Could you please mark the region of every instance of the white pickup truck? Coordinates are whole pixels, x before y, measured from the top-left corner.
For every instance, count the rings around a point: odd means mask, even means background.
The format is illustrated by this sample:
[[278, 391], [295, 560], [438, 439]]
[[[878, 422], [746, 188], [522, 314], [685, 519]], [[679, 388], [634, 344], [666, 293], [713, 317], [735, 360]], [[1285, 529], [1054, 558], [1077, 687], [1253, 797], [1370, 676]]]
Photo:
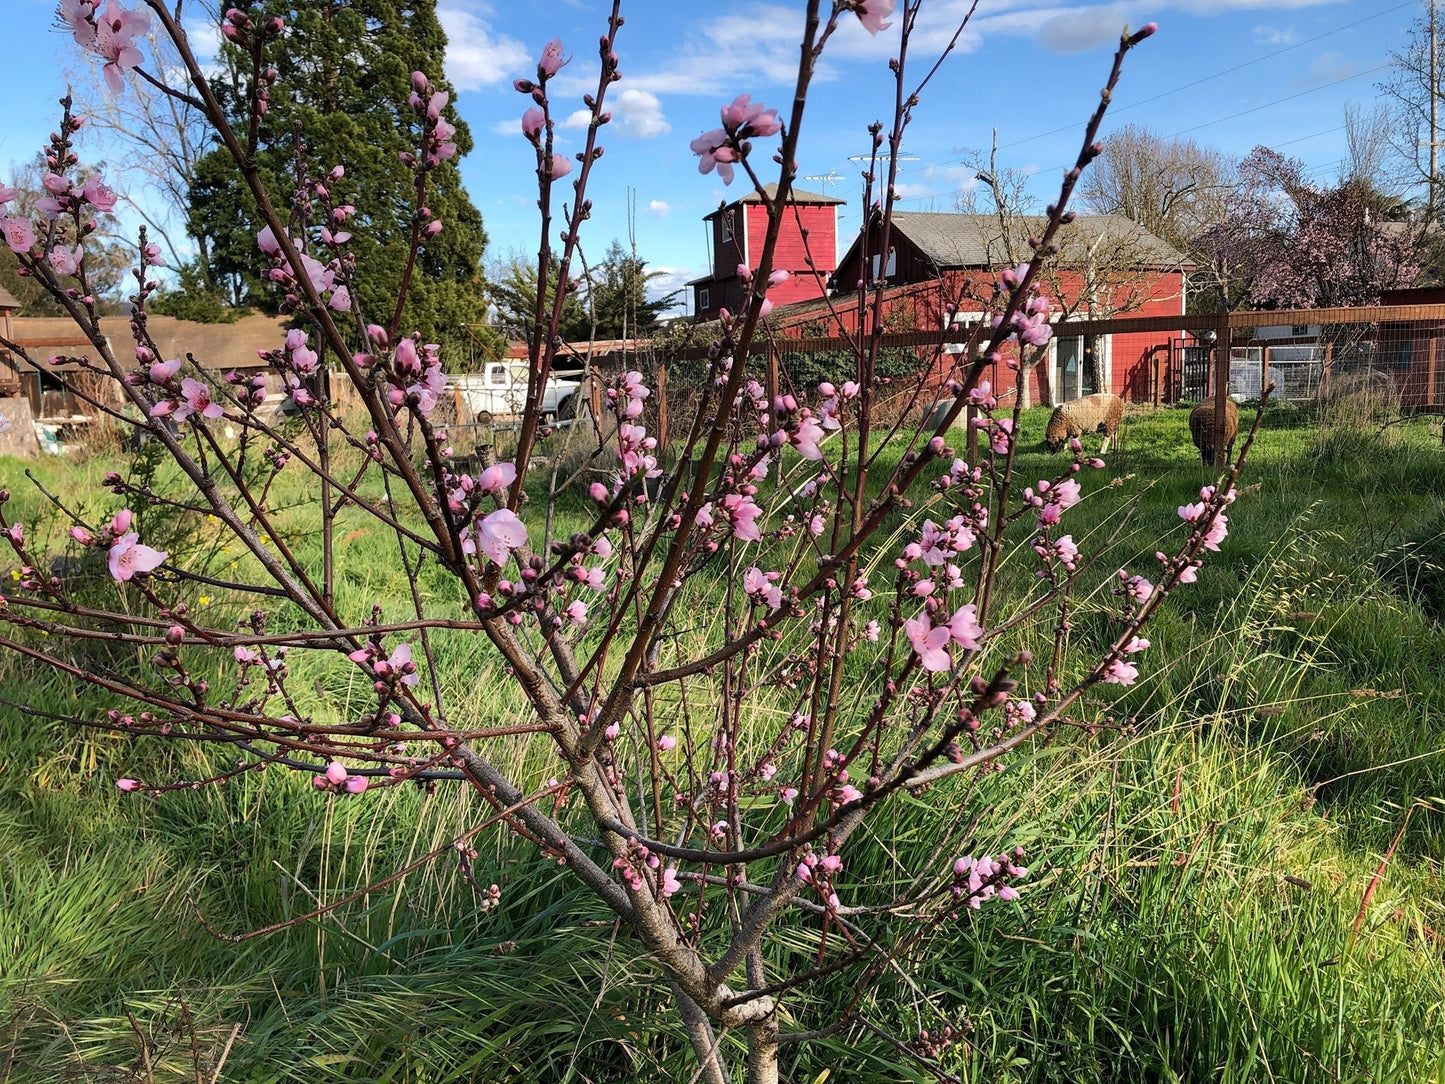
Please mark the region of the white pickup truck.
[[[488, 362], [481, 373], [450, 377], [448, 381], [457, 388], [476, 422], [483, 424], [519, 417], [525, 408], [530, 363], [523, 359], [504, 362]], [[543, 394], [542, 407], [544, 415], [560, 420], [571, 420], [581, 402], [582, 381], [553, 374], [548, 378]]]

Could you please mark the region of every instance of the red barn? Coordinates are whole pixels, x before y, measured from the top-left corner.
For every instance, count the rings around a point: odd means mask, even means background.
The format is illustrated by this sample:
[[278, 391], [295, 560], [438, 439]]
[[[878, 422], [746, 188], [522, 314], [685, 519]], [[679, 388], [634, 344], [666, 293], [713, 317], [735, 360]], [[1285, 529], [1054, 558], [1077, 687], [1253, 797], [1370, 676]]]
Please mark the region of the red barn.
[[[1193, 266], [1168, 244], [1121, 215], [1080, 216], [1061, 233], [1061, 254], [1039, 279], [1044, 294], [1050, 298], [1055, 332], [1046, 361], [1033, 370], [1029, 391], [1032, 402], [1056, 403], [1105, 390], [1137, 402], [1148, 398], [1157, 355], [1169, 349], [1171, 332], [1069, 337], [1066, 333], [1067, 320], [1102, 319], [1123, 315], [1170, 316], [1185, 314], [1186, 276]], [[1010, 253], [1027, 252], [1026, 235], [1043, 229], [1043, 219], [1018, 218], [1008, 239], [995, 215], [895, 212], [885, 261], [881, 256], [881, 223], [876, 219], [840, 259], [832, 287], [855, 297], [858, 287], [886, 283], [884, 320], [890, 331], [941, 329], [954, 322], [969, 326], [985, 318], [998, 271], [1011, 265]], [[839, 314], [849, 331], [856, 329], [856, 305], [842, 305]], [[1012, 385], [1012, 375], [1007, 372], [989, 374], [996, 388]], [[837, 324], [821, 334], [840, 334]]]
[[[828, 278], [837, 266], [837, 207], [846, 201], [794, 188], [791, 193], [781, 226], [772, 267], [792, 272], [792, 279], [768, 292], [774, 305], [784, 305], [824, 297]], [[756, 190], [734, 202], [722, 205], [704, 218], [710, 225], [712, 274], [688, 283], [693, 292], [694, 311], [698, 320], [716, 319], [723, 308], [738, 312], [742, 302], [742, 282], [738, 274], [739, 264], [754, 268], [768, 231], [768, 213], [762, 196]], [[764, 187], [769, 200], [776, 196], [777, 184], [771, 183]]]

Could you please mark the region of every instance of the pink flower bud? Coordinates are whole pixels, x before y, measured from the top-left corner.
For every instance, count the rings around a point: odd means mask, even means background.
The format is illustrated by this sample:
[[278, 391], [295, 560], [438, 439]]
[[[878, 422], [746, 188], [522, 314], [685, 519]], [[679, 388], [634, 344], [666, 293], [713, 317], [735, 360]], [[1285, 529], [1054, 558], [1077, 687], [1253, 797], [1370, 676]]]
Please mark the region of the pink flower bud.
[[336, 761], [332, 761], [328, 765], [325, 771], [326, 778], [335, 785], [339, 785], [346, 781], [348, 774], [344, 766]]
[[117, 780], [116, 784], [119, 790], [127, 793], [136, 791], [141, 788], [140, 782], [131, 778], [122, 778]]
[[357, 794], [364, 792], [368, 788], [369, 782], [365, 776], [351, 776], [346, 778], [345, 783], [345, 788], [348, 793]]

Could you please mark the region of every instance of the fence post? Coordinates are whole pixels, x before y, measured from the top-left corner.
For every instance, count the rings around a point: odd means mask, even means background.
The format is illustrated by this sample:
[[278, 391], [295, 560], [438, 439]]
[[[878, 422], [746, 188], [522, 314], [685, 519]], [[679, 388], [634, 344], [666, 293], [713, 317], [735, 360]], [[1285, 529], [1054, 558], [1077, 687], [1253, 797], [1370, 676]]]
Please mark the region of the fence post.
[[1261, 398], [1269, 385], [1269, 373], [1272, 347], [1268, 346], [1263, 346], [1261, 354], [1261, 375], [1260, 382]]
[[668, 414], [666, 364], [658, 368], [655, 382], [656, 386], [658, 418], [657, 427], [658, 438], [660, 443], [660, 453], [665, 456], [668, 443]]
[[1432, 408], [1438, 405], [1437, 384], [1437, 333], [1433, 328], [1428, 338], [1427, 359], [1427, 372], [1426, 405]]
[[1231, 331], [1228, 312], [1221, 312], [1218, 317], [1216, 332], [1214, 377], [1215, 381], [1213, 429], [1214, 465], [1215, 469], [1222, 469], [1228, 464], [1225, 446], [1226, 421], [1225, 416], [1231, 360]]

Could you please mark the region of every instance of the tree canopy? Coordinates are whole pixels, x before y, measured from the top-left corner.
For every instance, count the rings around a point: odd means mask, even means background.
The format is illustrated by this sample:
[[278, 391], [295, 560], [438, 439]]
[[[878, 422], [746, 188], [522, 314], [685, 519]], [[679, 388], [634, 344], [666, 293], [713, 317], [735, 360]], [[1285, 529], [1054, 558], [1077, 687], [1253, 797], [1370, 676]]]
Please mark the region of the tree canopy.
[[1303, 163], [1265, 147], [1256, 147], [1239, 165], [1240, 184], [1228, 195], [1224, 220], [1198, 237], [1196, 249], [1208, 263], [1215, 294], [1227, 309], [1244, 303], [1261, 308], [1321, 307], [1366, 305], [1376, 302], [1383, 290], [1413, 285], [1419, 273], [1425, 237], [1422, 226], [1399, 220], [1400, 204], [1360, 176], [1349, 177], [1330, 187], [1309, 182]]
[[[446, 41], [433, 0], [336, 0], [313, 4], [266, 0], [252, 16], [284, 18], [287, 33], [265, 56], [278, 76], [258, 132], [257, 161], [272, 190], [293, 191], [298, 167], [319, 178], [340, 164], [346, 175], [328, 185], [334, 202], [354, 204], [359, 213], [348, 224], [356, 266], [352, 297], [369, 319], [388, 321], [404, 274], [415, 197], [414, 174], [399, 156], [417, 150], [406, 134], [414, 128], [408, 106], [412, 71], [424, 71], [439, 89], [447, 89], [442, 73]], [[483, 325], [486, 312], [481, 262], [486, 242], [481, 216], [463, 189], [454, 160], [429, 171], [424, 204], [443, 225], [442, 232], [423, 247], [405, 307], [404, 329], [439, 339], [465, 325]], [[190, 231], [206, 239], [207, 279], [222, 286], [233, 300], [275, 304], [260, 281], [265, 264], [255, 241], [260, 227], [253, 202], [219, 148], [199, 160], [190, 192]], [[239, 132], [246, 131], [245, 103], [218, 78], [216, 86]], [[454, 127], [459, 157], [474, 146], [469, 130], [448, 104], [443, 115]], [[224, 45], [227, 66], [248, 70], [249, 62], [234, 44]], [[309, 208], [293, 208], [291, 221], [299, 223]], [[305, 131], [305, 142], [298, 145], [293, 132]]]

